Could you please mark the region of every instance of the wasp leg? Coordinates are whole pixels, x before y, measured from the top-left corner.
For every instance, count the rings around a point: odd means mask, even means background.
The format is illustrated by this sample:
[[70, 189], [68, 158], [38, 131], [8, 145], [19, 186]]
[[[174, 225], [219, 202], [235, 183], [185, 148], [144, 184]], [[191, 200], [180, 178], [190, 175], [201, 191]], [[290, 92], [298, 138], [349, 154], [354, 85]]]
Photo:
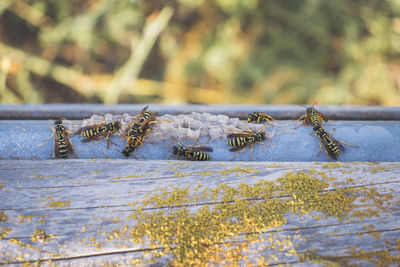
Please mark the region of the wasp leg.
[[245, 151], [248, 147], [247, 145], [246, 147], [245, 147], [237, 153], [236, 154], [230, 161], [234, 160], [237, 156]]
[[[259, 141], [256, 143], [259, 143], [263, 145], [267, 148], [269, 147], [264, 143]], [[271, 142], [271, 144], [272, 144], [272, 143]]]
[[255, 145], [251, 144], [250, 155], [250, 162], [252, 159], [252, 153], [254, 146]]
[[[128, 134], [130, 129], [131, 129], [131, 121], [128, 121], [129, 126], [127, 132], [125, 133], [123, 133], [123, 137], [119, 140], [123, 140], [127, 138], [128, 138]], [[129, 138], [128, 141], [129, 143]]]
[[122, 153], [122, 151], [118, 150], [114, 148], [113, 147], [114, 150], [120, 153]]
[[296, 120], [296, 121], [301, 120], [303, 120], [298, 126], [293, 129], [295, 129], [299, 128], [301, 125], [305, 125], [306, 120], [307, 116], [305, 113], [304, 115], [303, 115]]
[[303, 119], [304, 120], [305, 119], [307, 115], [305, 114], [302, 115], [302, 116], [297, 119], [298, 120], [302, 120]]
[[[359, 146], [353, 145], [344, 141], [336, 139], [338, 141], [342, 143], [356, 148], [361, 148]], [[329, 133], [334, 133], [336, 131], [336, 127], [334, 130], [330, 131], [327, 132]]]
[[341, 140], [336, 140], [342, 143], [356, 148], [361, 148], [359, 146], [353, 145], [348, 143]]
[[135, 159], [138, 159], [135, 152], [136, 148], [132, 153]]
[[196, 144], [200, 141], [199, 140], [198, 138], [197, 141], [192, 145], [187, 146], [188, 148], [191, 147], [202, 147], [206, 145], [210, 142], [211, 138], [210, 136], [207, 141], [205, 143], [198, 145]]
[[[316, 157], [320, 157], [319, 156], [322, 150], [322, 146], [320, 141], [319, 143], [320, 149], [318, 155], [317, 153]], [[326, 149], [324, 148], [326, 152], [327, 153]]]
[[50, 137], [43, 140], [43, 142], [46, 142], [52, 138], [55, 134], [55, 132], [56, 132], [54, 127], [50, 127], [53, 132], [51, 136]]
[[109, 149], [109, 145], [110, 143], [114, 145], [118, 145], [112, 141], [109, 133], [106, 137], [107, 147], [107, 149]]
[[210, 136], [205, 143], [204, 143], [199, 146], [205, 146], [206, 145], [210, 142], [211, 138], [211, 136]]
[[[248, 125], [246, 125], [247, 131], [252, 134], [254, 134], [254, 132], [249, 129]], [[260, 129], [262, 129], [261, 127]]]
[[295, 129], [296, 129], [303, 125], [303, 126], [310, 127], [312, 127], [306, 123], [306, 120], [304, 120], [301, 124], [294, 128]]

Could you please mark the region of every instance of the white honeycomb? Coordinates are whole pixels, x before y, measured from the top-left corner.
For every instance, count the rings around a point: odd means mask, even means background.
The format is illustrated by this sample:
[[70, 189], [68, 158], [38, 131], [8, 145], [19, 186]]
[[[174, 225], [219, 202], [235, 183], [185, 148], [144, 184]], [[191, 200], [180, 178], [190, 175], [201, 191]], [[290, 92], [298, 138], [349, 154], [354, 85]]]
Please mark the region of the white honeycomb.
[[[189, 114], [172, 115], [168, 114], [156, 117], [156, 121], [151, 124], [151, 129], [145, 139], [150, 142], [168, 140], [172, 137], [178, 140], [190, 140], [197, 141], [201, 137], [210, 138], [211, 140], [224, 139], [231, 133], [244, 132], [248, 132], [247, 128], [254, 132], [259, 131], [265, 124], [254, 124], [239, 120], [239, 118], [231, 118], [225, 115], [214, 115], [207, 113], [201, 113], [193, 112]], [[117, 120], [121, 120], [122, 127], [119, 133], [122, 136], [126, 135], [129, 128], [129, 122], [134, 121], [137, 115], [131, 115], [126, 113], [122, 115], [117, 115], [107, 114], [103, 116], [93, 115], [88, 119], [77, 121], [73, 121], [67, 120], [63, 121], [67, 130], [73, 132], [78, 133], [79, 129], [86, 126], [104, 122], [108, 123]], [[272, 138], [275, 134], [275, 129], [268, 126], [268, 130], [264, 129], [267, 138]]]

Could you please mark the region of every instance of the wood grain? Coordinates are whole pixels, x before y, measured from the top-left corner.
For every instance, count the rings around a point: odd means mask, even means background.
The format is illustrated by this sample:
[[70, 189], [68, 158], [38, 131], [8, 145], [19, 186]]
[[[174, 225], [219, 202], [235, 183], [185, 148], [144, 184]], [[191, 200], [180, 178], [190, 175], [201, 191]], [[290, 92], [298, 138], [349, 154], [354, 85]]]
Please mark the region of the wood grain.
[[[252, 244], [253, 252], [249, 255], [264, 255], [270, 264], [286, 264], [309, 263], [313, 260], [323, 264], [329, 263], [342, 264], [363, 264], [377, 260], [387, 264], [399, 262], [400, 248], [400, 162], [374, 163], [336, 163], [290, 162], [281, 163], [267, 162], [191, 162], [156, 160], [139, 161], [114, 160], [60, 160], [56, 161], [14, 160], [0, 161], [0, 264], [19, 264], [49, 261], [61, 266], [73, 265], [85, 266], [116, 263], [127, 265], [141, 262], [149, 265], [154, 252], [164, 249], [133, 242], [125, 235], [110, 237], [124, 229], [134, 229], [137, 222], [130, 217], [150, 194], [171, 191], [175, 188], [188, 188], [191, 195], [195, 195], [199, 184], [212, 190], [222, 184], [238, 188], [240, 184], [253, 185], [258, 182], [267, 181], [279, 184], [278, 180], [289, 173], [306, 172], [324, 174], [329, 185], [319, 194], [337, 191], [344, 188], [362, 189], [354, 192], [354, 201], [349, 212], [341, 217], [330, 216], [317, 211], [301, 213], [295, 212], [284, 214], [286, 221], [261, 233], [261, 240]], [[202, 206], [212, 207], [222, 202], [204, 198], [193, 202], [163, 206], [147, 205], [144, 211], [175, 210], [184, 207], [195, 213]], [[288, 243], [280, 249], [266, 249], [270, 239]], [[173, 254], [155, 260], [162, 265], [174, 259]], [[246, 233], [241, 233], [234, 242], [247, 242]], [[290, 195], [276, 195], [280, 198], [290, 198]], [[256, 202], [262, 199], [252, 198], [247, 200]], [[295, 250], [295, 254], [287, 252]], [[250, 257], [250, 263], [255, 259]]]

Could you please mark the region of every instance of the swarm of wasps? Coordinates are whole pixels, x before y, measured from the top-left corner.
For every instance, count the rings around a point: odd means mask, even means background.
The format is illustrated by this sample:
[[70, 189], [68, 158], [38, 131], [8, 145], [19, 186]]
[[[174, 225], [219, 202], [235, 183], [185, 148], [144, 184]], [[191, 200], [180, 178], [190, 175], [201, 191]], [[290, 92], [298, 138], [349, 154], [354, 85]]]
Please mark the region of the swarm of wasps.
[[[53, 134], [46, 141], [54, 135], [55, 151], [55, 155], [56, 159], [69, 157], [77, 159], [77, 155], [68, 136], [68, 133], [78, 134], [83, 138], [82, 142], [89, 142], [105, 136], [107, 144], [107, 149], [109, 148], [110, 136], [120, 131], [121, 127], [121, 120], [112, 121], [108, 123], [104, 122], [80, 128], [77, 132], [68, 132], [63, 125], [62, 120], [58, 120], [54, 122]], [[264, 142], [265, 141], [272, 143], [267, 136], [265, 130], [269, 124], [273, 127], [272, 122], [277, 120], [268, 114], [260, 112], [255, 112], [246, 115], [248, 123], [266, 123], [259, 130], [254, 132], [247, 127], [247, 131], [243, 132], [235, 131], [227, 136], [227, 145], [232, 147], [228, 150], [232, 152], [237, 152], [231, 160], [235, 159], [237, 156], [245, 151], [250, 147], [250, 161], [252, 158], [252, 153], [254, 146], [258, 143], [268, 147]], [[323, 123], [328, 122], [328, 118], [313, 107], [304, 106], [306, 110], [305, 114], [298, 119], [303, 121], [295, 129], [303, 125], [313, 127], [314, 133], [319, 139], [320, 150], [317, 156], [319, 156], [322, 150], [322, 145], [327, 155], [332, 159], [337, 159], [341, 152], [345, 151], [343, 144], [358, 148], [358, 146], [352, 145], [343, 141], [335, 139], [330, 133], [324, 129]], [[122, 140], [126, 139], [128, 141], [121, 151], [114, 149], [128, 158], [132, 153], [136, 159], [135, 150], [144, 144], [144, 139], [151, 129], [153, 124], [160, 121], [156, 121], [157, 112], [148, 111], [148, 105], [141, 110], [134, 120], [129, 122], [129, 127], [127, 132], [123, 134]], [[195, 161], [201, 161], [210, 160], [211, 156], [206, 152], [213, 152], [212, 148], [206, 145], [209, 140], [204, 144], [200, 145], [195, 144], [184, 146], [177, 140], [171, 137], [172, 148], [172, 152], [171, 156], [182, 157], [188, 160]]]
[[[90, 142], [106, 136], [107, 148], [109, 148], [110, 139], [110, 135], [118, 132], [121, 128], [121, 120], [113, 121], [108, 123], [104, 122], [83, 127], [76, 132], [67, 132], [61, 120], [54, 121], [55, 127], [51, 129], [55, 132], [46, 141], [54, 135], [55, 149], [55, 158], [78, 157], [68, 136], [68, 133], [77, 134], [84, 138], [81, 142]], [[139, 114], [133, 122], [129, 122], [129, 132], [121, 139], [127, 139], [127, 143], [121, 152], [124, 156], [129, 157], [131, 153], [134, 153], [135, 149], [143, 144], [143, 140], [150, 129], [150, 125], [158, 114], [147, 111], [148, 107], [147, 105]]]

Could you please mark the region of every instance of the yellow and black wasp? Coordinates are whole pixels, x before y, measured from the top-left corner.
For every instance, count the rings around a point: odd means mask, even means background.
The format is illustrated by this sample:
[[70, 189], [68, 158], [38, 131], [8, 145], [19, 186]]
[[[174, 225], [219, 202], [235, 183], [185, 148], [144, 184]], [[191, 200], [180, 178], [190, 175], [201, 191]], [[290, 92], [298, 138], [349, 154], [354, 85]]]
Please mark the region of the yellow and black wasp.
[[126, 137], [128, 138], [128, 143], [133, 139], [134, 139], [141, 136], [145, 130], [145, 126], [150, 123], [150, 122], [155, 120], [157, 113], [153, 113], [149, 111], [147, 111], [148, 107], [149, 106], [145, 106], [142, 110], [136, 117], [134, 121], [133, 122], [129, 122], [129, 129], [128, 133]]
[[62, 158], [67, 158], [69, 154], [70, 155], [76, 157], [76, 154], [74, 150], [71, 142], [67, 134], [67, 132], [62, 122], [62, 120], [58, 120], [54, 122], [55, 128], [52, 127], [52, 128], [54, 132], [49, 138], [44, 141], [46, 141], [51, 138], [54, 134], [55, 136], [54, 140], [55, 148], [55, 156], [57, 159]]
[[127, 144], [124, 148], [122, 152], [126, 157], [129, 157], [130, 153], [134, 152], [137, 147], [141, 146], [146, 135], [150, 129], [151, 122], [155, 121], [156, 115], [157, 117], [157, 112], [153, 113], [147, 110], [149, 106], [145, 106], [142, 110], [136, 117], [134, 121], [129, 123], [129, 127], [128, 134], [122, 139], [127, 138]]
[[[271, 126], [273, 126], [270, 122], [277, 119], [274, 119], [273, 117], [266, 113], [260, 112], [254, 112], [247, 115], [247, 119], [249, 123], [254, 122], [258, 123], [263, 122], [270, 123]], [[242, 115], [245, 113], [241, 113], [238, 115]]]
[[263, 141], [265, 140], [272, 144], [265, 135], [265, 132], [262, 132], [265, 127], [266, 126], [264, 126], [254, 133], [248, 128], [247, 127], [248, 132], [244, 132], [229, 134], [227, 143], [230, 146], [234, 146], [228, 150], [232, 152], [236, 151], [240, 151], [231, 159], [231, 161], [236, 158], [239, 154], [244, 152], [250, 144], [251, 148], [250, 153], [250, 161], [252, 157], [252, 151], [255, 143], [260, 143], [267, 147], [268, 147]]
[[[176, 140], [175, 140], [178, 145], [177, 146], [173, 145], [173, 155], [185, 157], [187, 160], [194, 161], [203, 161], [210, 160], [210, 156], [207, 152], [211, 152], [214, 150], [210, 147], [204, 146], [206, 144], [200, 145], [193, 145], [185, 146], [185, 147]], [[171, 137], [171, 141], [173, 144], [173, 140]]]
[[315, 131], [315, 135], [319, 137], [320, 145], [320, 150], [317, 156], [318, 158], [322, 150], [321, 142], [323, 144], [325, 152], [327, 153], [329, 157], [336, 160], [338, 156], [339, 156], [341, 152], [345, 152], [345, 148], [341, 143], [354, 147], [359, 148], [359, 146], [356, 146], [334, 138], [322, 127], [323, 126], [319, 124], [312, 129]]
[[141, 146], [146, 135], [148, 130], [145, 130], [142, 134], [137, 136], [134, 138], [130, 139], [130, 140], [124, 147], [121, 153], [126, 157], [129, 157], [131, 153], [134, 153], [134, 157], [136, 158], [135, 151], [135, 149]]
[[83, 127], [78, 131], [81, 137], [82, 137], [86, 138], [81, 141], [83, 142], [87, 142], [92, 141], [100, 137], [105, 136], [106, 136], [107, 146], [108, 149], [109, 147], [109, 136], [119, 130], [121, 126], [120, 121], [113, 121], [109, 123], [101, 123]]
[[298, 125], [295, 129], [299, 128], [300, 126], [305, 125], [307, 126], [307, 124], [311, 123], [313, 127], [315, 127], [321, 124], [322, 127], [323, 125], [323, 121], [328, 122], [328, 118], [323, 114], [316, 110], [313, 106], [309, 107], [308, 107], [304, 105], [302, 106], [306, 107], [306, 114], [302, 115], [298, 120], [302, 120], [303, 119], [302, 123]]

